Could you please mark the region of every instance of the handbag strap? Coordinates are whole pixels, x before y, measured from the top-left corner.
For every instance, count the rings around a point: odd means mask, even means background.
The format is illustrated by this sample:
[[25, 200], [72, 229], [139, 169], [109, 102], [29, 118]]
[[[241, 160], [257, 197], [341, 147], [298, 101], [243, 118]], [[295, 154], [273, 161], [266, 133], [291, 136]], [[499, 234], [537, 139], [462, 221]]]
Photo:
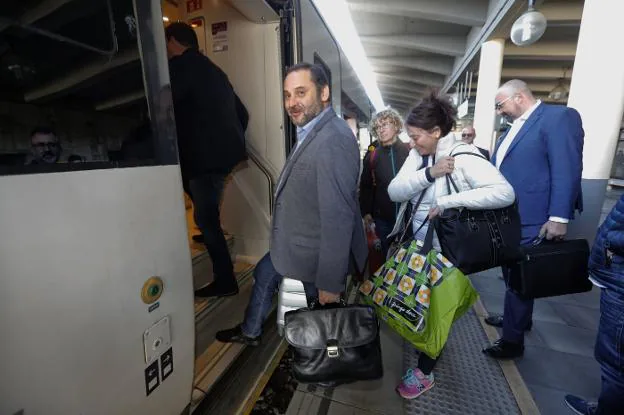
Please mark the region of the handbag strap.
[[[446, 178], [447, 190], [449, 195], [453, 194], [452, 193], [451, 187], [454, 189], [455, 193], [460, 193], [458, 187], [449, 173], [445, 176]], [[450, 154], [451, 157], [455, 157], [461, 155], [469, 155], [480, 158], [486, 161], [488, 160], [483, 156], [483, 155], [470, 152], [461, 152], [454, 154]]]
[[433, 248], [433, 239], [435, 226], [434, 228], [433, 223], [429, 222], [429, 221], [429, 220], [428, 216], [423, 222], [419, 228], [418, 230], [422, 229], [422, 228], [425, 224], [429, 223], [429, 226], [427, 230], [427, 232], [423, 242], [424, 243], [421, 252], [425, 255], [427, 255]]
[[[412, 211], [408, 222], [405, 227], [401, 236], [398, 240], [399, 245], [406, 241], [404, 241], [404, 239], [409, 229], [409, 228], [412, 224], [415, 216], [417, 212], [418, 208], [422, 201], [426, 192], [427, 192], [428, 188], [425, 188], [421, 193], [416, 203], [412, 207]], [[426, 222], [426, 220], [418, 229], [415, 233], [417, 233], [422, 227]]]

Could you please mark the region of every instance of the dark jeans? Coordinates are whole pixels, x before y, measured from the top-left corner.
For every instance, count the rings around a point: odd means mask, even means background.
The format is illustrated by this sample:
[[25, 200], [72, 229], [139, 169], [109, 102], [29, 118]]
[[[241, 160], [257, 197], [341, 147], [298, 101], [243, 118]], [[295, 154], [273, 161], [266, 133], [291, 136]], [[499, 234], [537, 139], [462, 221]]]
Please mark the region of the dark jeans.
[[390, 241], [388, 241], [388, 236], [392, 230], [394, 226], [394, 222], [391, 222], [384, 219], [378, 219], [374, 219], [376, 233], [379, 238], [381, 242], [382, 254], [385, 261], [386, 257], [389, 249]]
[[603, 289], [601, 294], [600, 319], [595, 349], [595, 357], [601, 368], [602, 386], [597, 408], [596, 415], [611, 415], [624, 414], [624, 298], [607, 289]]
[[232, 262], [220, 221], [220, 203], [226, 175], [220, 174], [207, 174], [191, 179], [188, 183], [189, 193], [194, 205], [194, 220], [204, 236], [204, 241], [213, 263], [214, 283], [225, 288], [230, 288], [236, 285]]
[[[241, 326], [243, 334], [249, 337], [257, 337], [261, 335], [262, 331], [262, 326], [269, 313], [272, 303], [273, 296], [276, 292], [283, 278], [275, 269], [270, 257], [270, 253], [267, 253], [257, 264], [254, 270], [254, 283], [251, 296], [246, 310], [244, 320]], [[314, 299], [318, 297], [318, 291], [314, 283], [307, 282], [303, 282], [305, 292], [309, 304]]]

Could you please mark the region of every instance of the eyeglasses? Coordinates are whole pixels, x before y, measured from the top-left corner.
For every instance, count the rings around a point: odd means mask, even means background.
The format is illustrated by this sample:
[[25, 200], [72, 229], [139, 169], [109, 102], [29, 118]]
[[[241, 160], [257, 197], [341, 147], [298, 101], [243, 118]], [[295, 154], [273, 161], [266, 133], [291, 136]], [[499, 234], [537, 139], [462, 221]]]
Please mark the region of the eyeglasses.
[[464, 138], [468, 138], [473, 137], [473, 134], [462, 133], [461, 137]]
[[512, 95], [497, 103], [495, 103], [495, 110], [500, 110], [504, 104], [506, 102], [515, 96], [516, 95]]
[[381, 124], [378, 124], [377, 127], [380, 131], [381, 130], [385, 128], [389, 128], [394, 127], [394, 123], [390, 121], [387, 121]]

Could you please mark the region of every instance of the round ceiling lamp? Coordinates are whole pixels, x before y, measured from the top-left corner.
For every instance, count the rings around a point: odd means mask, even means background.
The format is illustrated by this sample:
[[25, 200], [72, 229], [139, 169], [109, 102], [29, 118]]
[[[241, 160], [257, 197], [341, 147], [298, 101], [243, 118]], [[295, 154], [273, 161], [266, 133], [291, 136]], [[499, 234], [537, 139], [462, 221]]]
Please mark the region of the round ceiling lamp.
[[534, 0], [529, 0], [529, 9], [519, 17], [513, 24], [510, 34], [511, 39], [514, 44], [520, 46], [524, 46], [532, 44], [539, 40], [545, 32], [547, 25], [547, 20], [545, 16], [534, 8]]
[[551, 90], [548, 96], [549, 99], [557, 101], [566, 101], [569, 96], [569, 90], [566, 84], [566, 76], [567, 68], [564, 68], [563, 73], [563, 77], [558, 79], [556, 86]]

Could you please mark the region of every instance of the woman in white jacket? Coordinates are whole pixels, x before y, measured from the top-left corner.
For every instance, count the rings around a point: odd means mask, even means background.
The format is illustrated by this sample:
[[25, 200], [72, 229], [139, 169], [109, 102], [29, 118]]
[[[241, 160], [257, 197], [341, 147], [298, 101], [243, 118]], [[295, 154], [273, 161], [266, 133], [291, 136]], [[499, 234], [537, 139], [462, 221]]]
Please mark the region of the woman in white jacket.
[[[413, 206], [423, 196], [417, 209], [413, 216], [412, 229], [415, 239], [424, 240], [430, 222], [421, 227], [428, 217], [433, 218], [449, 208], [465, 207], [472, 209], [494, 209], [509, 206], [515, 201], [515, 195], [512, 187], [492, 164], [483, 157], [474, 145], [456, 141], [451, 131], [455, 125], [456, 108], [445, 98], [431, 94], [410, 111], [406, 119], [405, 126], [410, 139], [411, 150], [406, 161], [397, 175], [389, 185], [388, 190], [391, 201], [401, 202], [398, 217], [390, 237], [402, 233], [405, 225], [407, 207], [410, 202]], [[409, 369], [397, 389], [398, 394], [407, 399], [414, 399], [434, 386], [433, 369], [437, 361], [422, 353], [419, 358], [418, 367]], [[448, 173], [458, 187], [459, 193], [449, 194], [445, 177]], [[440, 249], [437, 239], [434, 233], [434, 248]], [[460, 155], [453, 157], [456, 153], [475, 153], [475, 155]]]

